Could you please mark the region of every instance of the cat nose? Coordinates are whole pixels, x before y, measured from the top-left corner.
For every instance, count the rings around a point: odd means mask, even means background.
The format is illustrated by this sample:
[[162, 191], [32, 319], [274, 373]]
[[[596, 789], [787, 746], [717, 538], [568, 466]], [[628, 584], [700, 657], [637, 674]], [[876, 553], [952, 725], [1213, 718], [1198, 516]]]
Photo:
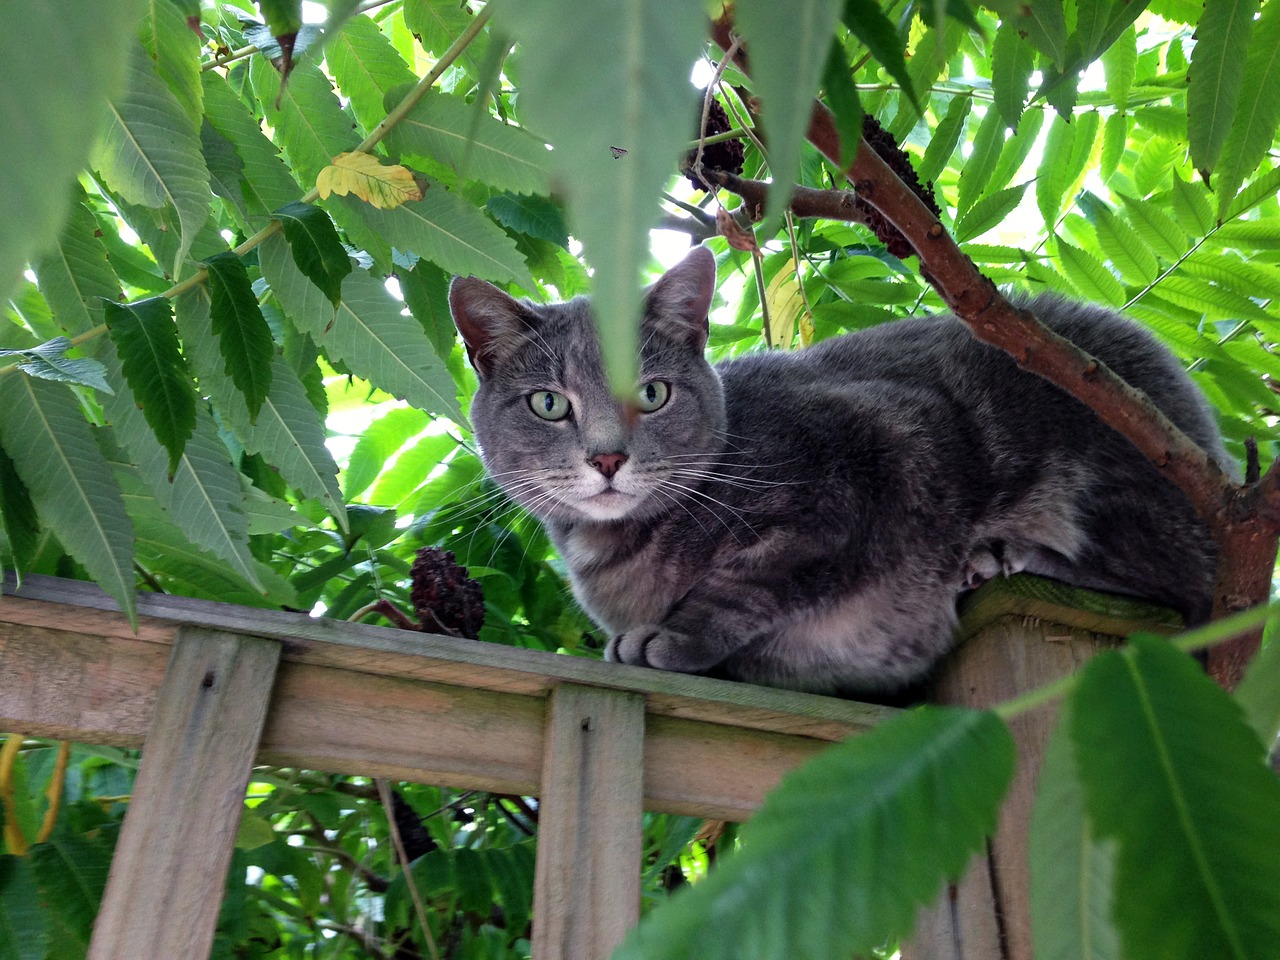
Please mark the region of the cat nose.
[[625, 453], [610, 453], [598, 454], [589, 458], [589, 462], [607, 479], [612, 478], [628, 458]]

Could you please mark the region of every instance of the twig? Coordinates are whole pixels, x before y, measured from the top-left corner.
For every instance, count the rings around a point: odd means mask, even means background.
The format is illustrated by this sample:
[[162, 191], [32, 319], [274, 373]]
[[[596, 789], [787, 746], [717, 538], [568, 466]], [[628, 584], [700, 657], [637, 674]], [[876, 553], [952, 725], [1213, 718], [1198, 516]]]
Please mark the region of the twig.
[[440, 960], [434, 937], [429, 925], [425, 908], [408, 860], [395, 818], [393, 802], [390, 787], [384, 778], [376, 778], [375, 783], [387, 818], [390, 835], [401, 866], [402, 872], [413, 902], [418, 920], [424, 934], [432, 960]]

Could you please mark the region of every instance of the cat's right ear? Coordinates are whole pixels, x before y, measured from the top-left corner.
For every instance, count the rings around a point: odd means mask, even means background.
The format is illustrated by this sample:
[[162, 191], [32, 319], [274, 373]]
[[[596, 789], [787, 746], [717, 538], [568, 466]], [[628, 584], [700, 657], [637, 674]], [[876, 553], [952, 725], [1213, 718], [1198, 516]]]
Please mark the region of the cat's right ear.
[[492, 284], [474, 277], [458, 277], [453, 279], [449, 289], [449, 303], [453, 321], [463, 338], [471, 365], [482, 379], [490, 375], [495, 363], [527, 338], [529, 325], [527, 320], [528, 312], [522, 304]]

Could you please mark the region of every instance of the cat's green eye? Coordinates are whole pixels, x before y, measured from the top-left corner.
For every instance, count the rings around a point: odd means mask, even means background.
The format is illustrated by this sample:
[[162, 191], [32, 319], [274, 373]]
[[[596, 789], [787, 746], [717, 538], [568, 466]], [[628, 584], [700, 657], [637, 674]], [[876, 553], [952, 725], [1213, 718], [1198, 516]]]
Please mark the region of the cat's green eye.
[[639, 410], [646, 413], [656, 411], [665, 405], [670, 395], [670, 387], [665, 381], [655, 380], [641, 385], [637, 395], [637, 405]]
[[537, 391], [528, 396], [529, 405], [533, 412], [543, 419], [550, 421], [557, 421], [563, 419], [569, 415], [571, 408], [568, 398], [562, 394], [554, 391]]

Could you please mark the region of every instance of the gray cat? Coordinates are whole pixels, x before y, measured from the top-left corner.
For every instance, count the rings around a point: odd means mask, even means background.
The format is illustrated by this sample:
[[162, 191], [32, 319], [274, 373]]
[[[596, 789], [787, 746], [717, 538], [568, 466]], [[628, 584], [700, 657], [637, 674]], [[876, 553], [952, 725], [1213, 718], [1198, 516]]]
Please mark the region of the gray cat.
[[[608, 660], [808, 690], [874, 697], [919, 681], [951, 645], [957, 595], [992, 576], [1027, 570], [1080, 586], [1145, 597], [1172, 606], [1195, 624], [1209, 614], [1215, 550], [1206, 530], [1178, 489], [1082, 404], [977, 340], [951, 315], [904, 320], [829, 340], [804, 351], [759, 353], [710, 366], [703, 357], [716, 269], [711, 252], [698, 247], [648, 289], [642, 329], [641, 384], [629, 407], [617, 403], [606, 385], [587, 298], [547, 306], [518, 301], [477, 278], [456, 279], [450, 290], [451, 309], [481, 383], [470, 410], [484, 463], [496, 483], [543, 522], [567, 564], [578, 601], [611, 635]], [[1207, 405], [1173, 357], [1144, 331], [1113, 312], [1044, 295], [1025, 303], [1039, 318], [1146, 392], [1170, 419], [1233, 473]]]

